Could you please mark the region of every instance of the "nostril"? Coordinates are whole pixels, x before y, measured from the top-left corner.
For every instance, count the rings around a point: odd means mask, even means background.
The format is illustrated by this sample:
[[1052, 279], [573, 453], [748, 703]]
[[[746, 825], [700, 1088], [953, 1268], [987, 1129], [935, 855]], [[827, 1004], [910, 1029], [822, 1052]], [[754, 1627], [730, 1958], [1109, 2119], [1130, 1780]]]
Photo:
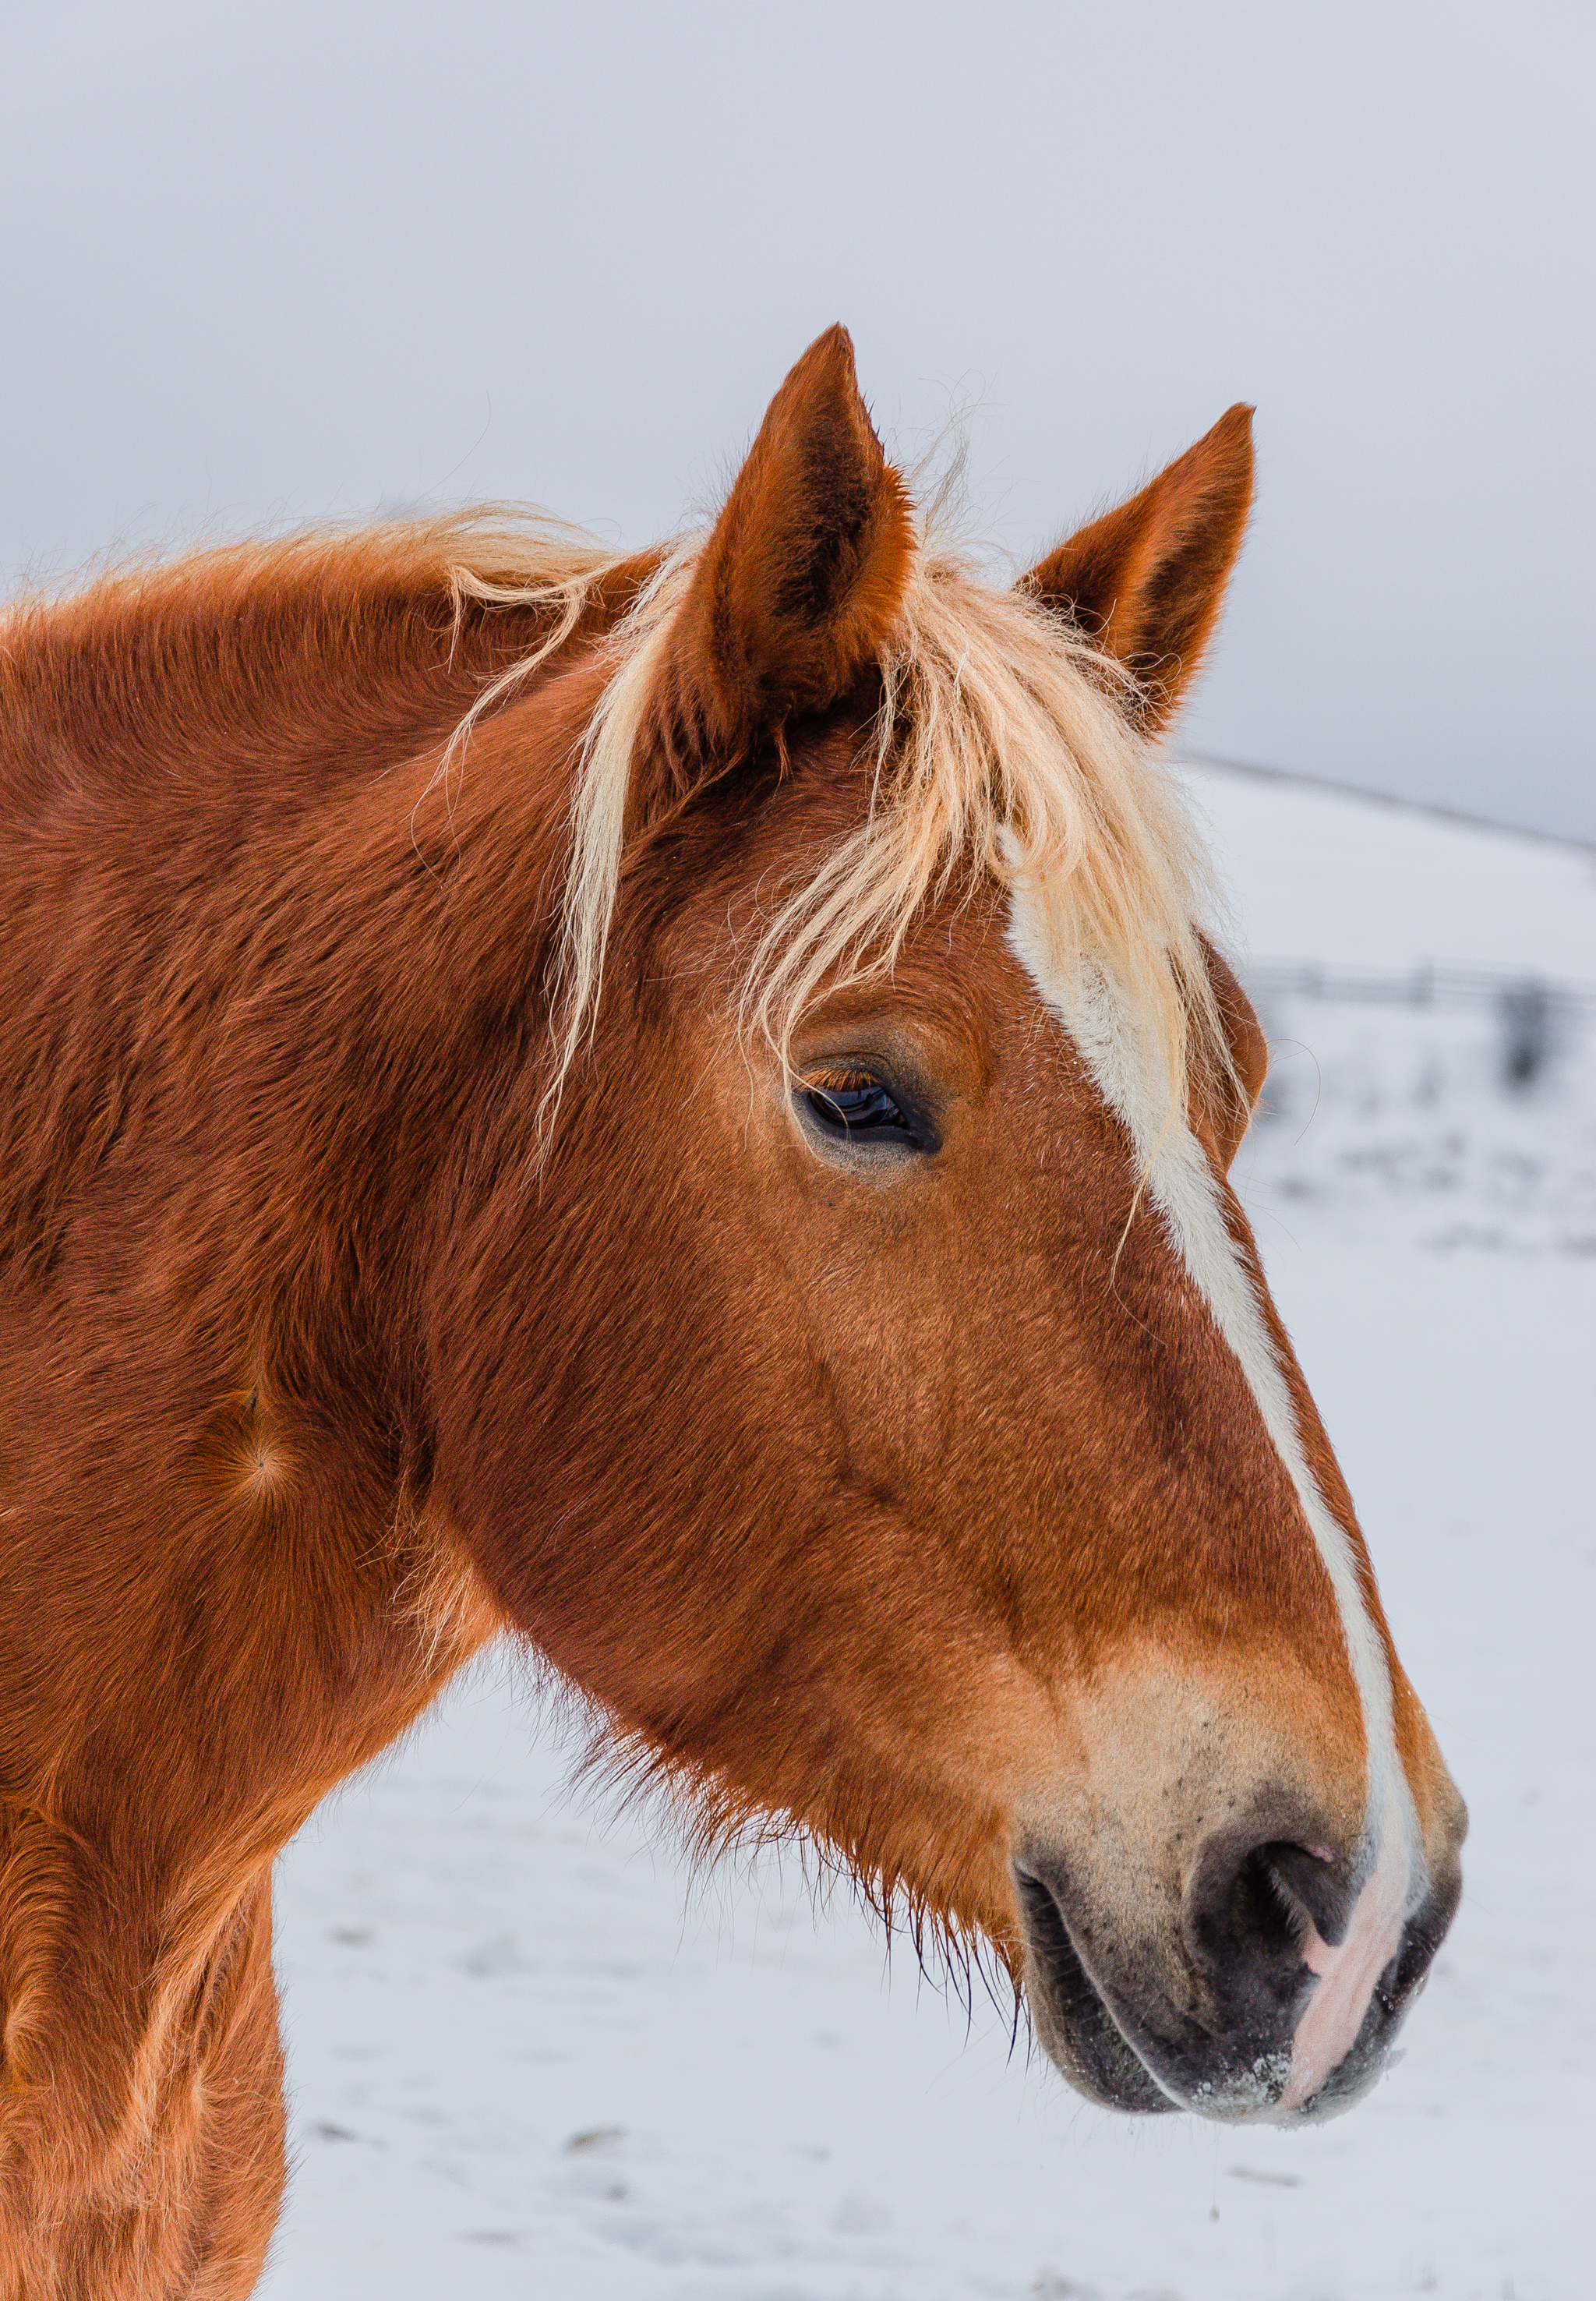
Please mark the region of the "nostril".
[[1349, 1868], [1339, 1864], [1325, 1848], [1288, 1841], [1273, 1841], [1259, 1850], [1274, 1890], [1291, 1913], [1295, 1938], [1303, 1943], [1316, 1934], [1328, 1945], [1337, 1945], [1344, 1936], [1354, 1895]]
[[1311, 1915], [1291, 1885], [1283, 1855], [1299, 1849], [1272, 1844], [1254, 1850], [1244, 1858], [1238, 1870], [1234, 1904], [1238, 1940], [1250, 1940], [1259, 1950], [1304, 1951], [1316, 1930]]
[[1322, 1845], [1282, 1836], [1261, 1838], [1250, 1833], [1224, 1833], [1205, 1845], [1189, 1883], [1184, 1916], [1187, 1938], [1197, 1963], [1226, 1991], [1246, 1978], [1256, 1983], [1268, 1977], [1282, 1994], [1295, 1989], [1318, 1943], [1333, 1945], [1342, 1938], [1353, 1897], [1349, 1867], [1336, 1861]]

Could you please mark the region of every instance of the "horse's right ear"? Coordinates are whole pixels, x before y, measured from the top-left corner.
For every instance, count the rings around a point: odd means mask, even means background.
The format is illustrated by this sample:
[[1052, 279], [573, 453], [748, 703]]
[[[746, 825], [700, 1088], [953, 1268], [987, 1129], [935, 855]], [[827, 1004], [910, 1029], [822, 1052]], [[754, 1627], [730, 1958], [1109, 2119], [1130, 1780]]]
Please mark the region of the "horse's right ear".
[[850, 337], [836, 325], [806, 350], [777, 392], [698, 564], [676, 617], [654, 712], [665, 775], [678, 794], [735, 763], [759, 740], [796, 717], [823, 710], [848, 690], [877, 653], [896, 617], [916, 548], [909, 503], [901, 481], [886, 459], [858, 389]]

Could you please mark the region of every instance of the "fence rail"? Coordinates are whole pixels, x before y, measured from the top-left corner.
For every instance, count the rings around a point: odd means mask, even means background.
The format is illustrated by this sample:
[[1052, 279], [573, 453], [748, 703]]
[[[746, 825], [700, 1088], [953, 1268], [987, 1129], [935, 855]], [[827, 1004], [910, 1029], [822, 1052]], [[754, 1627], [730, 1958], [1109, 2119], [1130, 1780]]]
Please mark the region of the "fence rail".
[[1400, 972], [1340, 966], [1312, 960], [1262, 958], [1245, 967], [1248, 987], [1262, 994], [1293, 995], [1345, 1003], [1422, 1007], [1440, 1006], [1499, 1008], [1508, 1000], [1533, 999], [1550, 1009], [1596, 1017], [1596, 984], [1555, 978], [1530, 969], [1474, 969], [1423, 963]]
[[1562, 980], [1529, 970], [1466, 968], [1423, 963], [1400, 972], [1340, 966], [1312, 960], [1263, 958], [1248, 965], [1243, 975], [1249, 991], [1258, 998], [1290, 996], [1346, 1004], [1425, 1008], [1471, 1008], [1493, 1013], [1502, 1033], [1502, 1074], [1508, 1085], [1527, 1086], [1539, 1077], [1568, 1031], [1596, 1020], [1596, 984]]

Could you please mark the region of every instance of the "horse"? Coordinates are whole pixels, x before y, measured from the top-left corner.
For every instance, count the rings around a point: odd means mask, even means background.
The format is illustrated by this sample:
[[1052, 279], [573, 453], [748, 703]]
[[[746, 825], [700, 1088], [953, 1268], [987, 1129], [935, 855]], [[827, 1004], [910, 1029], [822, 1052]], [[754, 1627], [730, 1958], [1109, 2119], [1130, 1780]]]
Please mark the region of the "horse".
[[681, 1801], [706, 1847], [754, 1828], [800, 1837], [931, 1939], [984, 1947], [1014, 1979], [1041, 2048], [1083, 2094], [1120, 2109], [1299, 2123], [1344, 2108], [1373, 2084], [1457, 1904], [1464, 1810], [1392, 1645], [1350, 1498], [1274, 1305], [1229, 1171], [1264, 1084], [1268, 1049], [1220, 942], [1208, 865], [1159, 747], [1211, 641], [1253, 496], [1250, 409], [1239, 406], [1156, 479], [1008, 582], [886, 459], [839, 327], [791, 369], [708, 529], [630, 556], [513, 509], [303, 533], [109, 567], [74, 594], [20, 596], [4, 616], [0, 1192], [0, 2294], [8, 2301], [235, 2301], [258, 2279], [285, 2180], [282, 2071], [271, 1947], [273, 1861], [322, 1797], [406, 1730], [469, 1659], [505, 1635], [588, 1704], [619, 1761]]

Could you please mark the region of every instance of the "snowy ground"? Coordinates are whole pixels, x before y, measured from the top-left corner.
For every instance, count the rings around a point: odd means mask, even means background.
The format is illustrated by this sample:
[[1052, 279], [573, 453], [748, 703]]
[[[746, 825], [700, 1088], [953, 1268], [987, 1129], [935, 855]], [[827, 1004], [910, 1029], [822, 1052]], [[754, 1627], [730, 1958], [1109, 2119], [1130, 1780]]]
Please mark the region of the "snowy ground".
[[[1238, 1168], [1259, 1232], [1344, 1245], [1416, 1244], [1450, 1251], [1596, 1255], [1596, 854], [1313, 789], [1208, 770], [1191, 778], [1233, 891], [1236, 943], [1268, 1030], [1274, 1058], [1264, 1108]], [[1436, 1004], [1353, 1003], [1276, 988], [1284, 963], [1307, 961], [1386, 992], [1430, 983]], [[1509, 1000], [1538, 983], [1550, 987], [1538, 1075], [1517, 1091], [1506, 1084]], [[1474, 976], [1474, 1003], [1448, 1004], [1449, 983]]]
[[[1361, 1504], [1400, 1645], [1474, 1813], [1464, 1908], [1407, 2034], [1408, 2057], [1351, 2117], [1305, 2135], [1113, 2119], [1079, 2104], [982, 2000], [968, 2022], [846, 1904], [816, 1912], [795, 1863], [694, 1885], [645, 1816], [597, 1813], [564, 1796], [564, 1762], [501, 1665], [464, 1686], [404, 1752], [322, 1812], [282, 1863], [280, 1910], [297, 2171], [266, 2292], [276, 2301], [532, 2296], [635, 2301], [935, 2301], [1047, 2295], [1132, 2301], [1372, 2301], [1419, 2293], [1502, 2301], [1578, 2301], [1596, 2291], [1589, 2226], [1593, 2129], [1596, 1728], [1589, 1662], [1596, 1554], [1589, 1475], [1596, 1369], [1596, 1033], [1573, 1037], [1528, 1095], [1501, 1091], [1491, 1016], [1378, 1015], [1297, 1000], [1269, 1017], [1282, 1058], [1241, 1171], [1275, 1289]], [[1401, 967], [1419, 960], [1520, 966], [1596, 981], [1596, 877], [1589, 858], [1211, 774], [1199, 779], [1254, 954]]]

